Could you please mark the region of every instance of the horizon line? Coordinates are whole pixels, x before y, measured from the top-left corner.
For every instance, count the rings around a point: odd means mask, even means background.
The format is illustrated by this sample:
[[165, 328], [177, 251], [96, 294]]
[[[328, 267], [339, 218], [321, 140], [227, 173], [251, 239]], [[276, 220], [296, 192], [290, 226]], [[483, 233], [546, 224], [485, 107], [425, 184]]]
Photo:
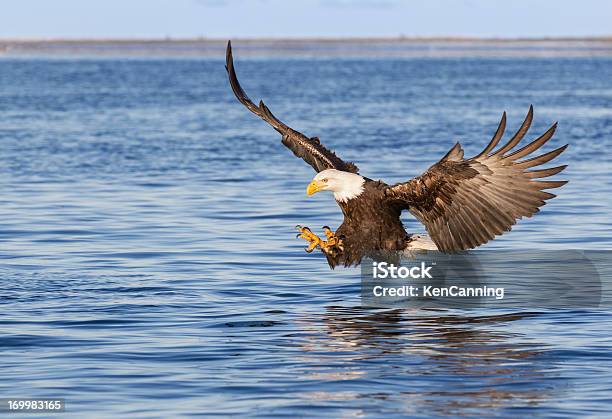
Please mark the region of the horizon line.
[[349, 43], [354, 42], [557, 42], [561, 41], [580, 42], [612, 42], [612, 34], [604, 36], [563, 36], [517, 37], [501, 37], [449, 36], [375, 36], [319, 37], [209, 37], [202, 36], [198, 37], [107, 37], [38, 37], [26, 38], [0, 37], [0, 43], [125, 43], [132, 42], [155, 43], [178, 43], [199, 42], [224, 43], [228, 41], [249, 43], [258, 42], [343, 42]]

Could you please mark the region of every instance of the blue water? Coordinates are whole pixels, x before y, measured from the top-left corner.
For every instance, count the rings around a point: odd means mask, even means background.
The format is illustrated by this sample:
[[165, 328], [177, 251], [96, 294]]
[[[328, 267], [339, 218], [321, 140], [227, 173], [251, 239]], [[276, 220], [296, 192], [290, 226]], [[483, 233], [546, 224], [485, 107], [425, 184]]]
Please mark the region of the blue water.
[[[65, 397], [68, 416], [162, 417], [199, 415], [308, 416], [470, 415], [483, 416], [602, 416], [612, 414], [612, 310], [606, 308], [578, 310], [390, 310], [361, 308], [358, 269], [329, 269], [322, 255], [305, 255], [293, 229], [295, 224], [339, 226], [341, 215], [330, 195], [319, 194], [307, 199], [304, 189], [314, 172], [280, 145], [278, 134], [238, 104], [228, 88], [222, 59], [38, 59], [0, 59], [0, 394], [4, 397]], [[571, 180], [535, 218], [521, 221], [511, 233], [487, 245], [487, 249], [537, 248], [606, 250], [612, 248], [610, 149], [612, 142], [612, 60], [608, 58], [538, 58], [339, 59], [241, 58], [237, 49], [237, 71], [246, 90], [256, 99], [262, 98], [282, 120], [335, 148], [342, 157], [356, 161], [365, 175], [394, 183], [418, 175], [460, 139], [468, 156], [478, 153], [493, 134], [503, 110], [508, 110], [509, 132], [518, 127], [532, 102], [536, 110], [531, 139], [558, 119], [559, 129], [548, 150], [568, 142], [572, 145], [559, 160], [571, 166], [558, 178]], [[408, 231], [423, 231], [419, 224], [405, 216]]]

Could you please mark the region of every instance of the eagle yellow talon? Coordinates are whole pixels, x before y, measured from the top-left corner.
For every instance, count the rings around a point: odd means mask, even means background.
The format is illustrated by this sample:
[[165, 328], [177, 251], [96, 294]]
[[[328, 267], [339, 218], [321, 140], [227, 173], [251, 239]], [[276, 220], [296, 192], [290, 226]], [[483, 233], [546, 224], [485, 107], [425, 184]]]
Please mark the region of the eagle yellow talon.
[[323, 251], [327, 253], [335, 249], [342, 251], [342, 240], [336, 236], [334, 232], [328, 226], [322, 227], [327, 240], [323, 240], [315, 234], [307, 227], [303, 227], [299, 225], [295, 227], [301, 232], [295, 237], [305, 239], [310, 243], [305, 249], [306, 253], [311, 253], [315, 248], [319, 247]]
[[323, 226], [322, 228], [327, 238], [334, 236], [334, 234], [332, 230], [327, 226]]
[[295, 237], [304, 239], [308, 241], [309, 245], [305, 249], [306, 253], [311, 253], [316, 247], [321, 245], [322, 240], [316, 235], [307, 227], [303, 227], [299, 225], [295, 227], [301, 232]]

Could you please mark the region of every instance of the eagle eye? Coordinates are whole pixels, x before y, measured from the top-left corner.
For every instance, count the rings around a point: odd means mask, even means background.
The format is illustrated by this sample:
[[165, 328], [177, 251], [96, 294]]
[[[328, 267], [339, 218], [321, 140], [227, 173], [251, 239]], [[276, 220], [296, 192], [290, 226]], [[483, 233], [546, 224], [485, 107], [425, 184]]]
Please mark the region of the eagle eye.
[[328, 182], [328, 178], [324, 178], [323, 180], [322, 178], [322, 182], [327, 183]]

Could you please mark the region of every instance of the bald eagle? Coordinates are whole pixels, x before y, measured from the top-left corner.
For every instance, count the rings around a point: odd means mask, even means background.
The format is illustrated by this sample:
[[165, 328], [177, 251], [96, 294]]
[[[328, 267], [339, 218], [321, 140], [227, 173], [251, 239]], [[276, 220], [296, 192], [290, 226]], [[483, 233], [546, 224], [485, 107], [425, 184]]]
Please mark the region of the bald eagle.
[[[318, 248], [323, 252], [332, 268], [340, 264], [347, 266], [359, 264], [363, 257], [382, 252], [401, 252], [414, 247], [424, 247], [448, 253], [452, 253], [477, 247], [510, 230], [519, 219], [532, 216], [555, 195], [543, 190], [561, 187], [566, 181], [537, 181], [533, 179], [549, 177], [566, 169], [565, 165], [545, 169], [527, 170], [551, 161], [566, 149], [567, 145], [537, 156], [521, 160], [537, 150], [553, 136], [557, 125], [553, 124], [544, 134], [521, 148], [515, 149], [527, 132], [533, 119], [533, 107], [531, 106], [521, 126], [508, 142], [495, 150], [504, 133], [506, 122], [505, 111], [491, 141], [478, 155], [465, 159], [462, 147], [458, 142], [437, 162], [420, 175], [410, 180], [392, 185], [362, 176], [354, 163], [344, 161], [323, 145], [317, 137], [308, 137], [281, 122], [261, 100], [256, 106], [246, 94], [239, 83], [234, 69], [231, 42], [227, 43], [226, 68], [233, 93], [240, 102], [281, 134], [283, 144], [318, 172], [305, 190], [309, 196], [320, 191], [331, 191], [344, 216], [343, 222], [335, 232], [328, 227], [323, 227], [325, 239], [319, 237], [306, 227], [297, 226], [300, 237], [308, 241], [307, 253]], [[400, 219], [403, 210], [408, 210], [428, 231], [430, 247], [426, 239], [406, 232]]]

